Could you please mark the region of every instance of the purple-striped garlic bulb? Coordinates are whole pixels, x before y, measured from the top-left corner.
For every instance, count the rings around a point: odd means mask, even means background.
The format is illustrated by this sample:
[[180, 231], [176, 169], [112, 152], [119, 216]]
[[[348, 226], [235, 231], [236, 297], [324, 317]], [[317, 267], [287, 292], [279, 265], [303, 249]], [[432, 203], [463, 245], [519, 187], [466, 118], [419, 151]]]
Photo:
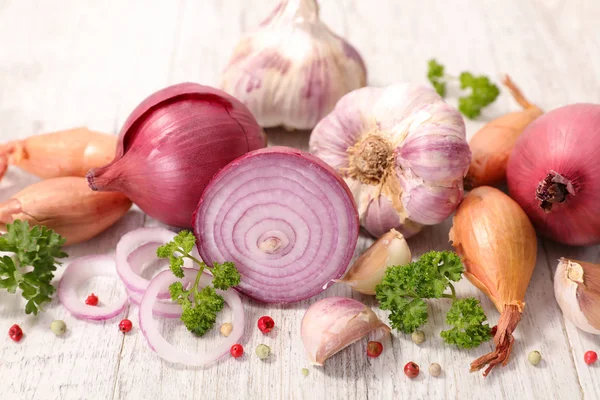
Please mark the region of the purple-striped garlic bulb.
[[325, 161], [341, 173], [352, 191], [356, 201], [362, 226], [376, 238], [393, 228], [401, 232], [407, 238], [419, 232], [424, 225], [432, 225], [440, 223], [454, 211], [463, 198], [463, 179], [470, 164], [471, 154], [466, 138], [464, 121], [458, 111], [444, 102], [440, 96], [430, 87], [416, 84], [404, 83], [382, 88], [368, 87], [356, 90], [344, 96], [329, 115], [319, 122], [311, 134], [310, 151]]
[[311, 129], [334, 108], [337, 101], [345, 94], [366, 84], [366, 70], [364, 62], [355, 48], [331, 31], [319, 18], [319, 9], [316, 0], [284, 0], [279, 3], [267, 19], [262, 22], [258, 30], [245, 36], [236, 47], [222, 76], [221, 88], [243, 102], [252, 112], [261, 126], [266, 127], [284, 126], [289, 129]]

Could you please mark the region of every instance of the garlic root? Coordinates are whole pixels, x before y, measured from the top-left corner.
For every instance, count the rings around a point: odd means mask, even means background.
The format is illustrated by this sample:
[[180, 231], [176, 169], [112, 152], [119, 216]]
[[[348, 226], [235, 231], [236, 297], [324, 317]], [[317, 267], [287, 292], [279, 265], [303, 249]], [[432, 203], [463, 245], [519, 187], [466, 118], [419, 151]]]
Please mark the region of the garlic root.
[[403, 235], [396, 230], [392, 229], [380, 238], [360, 256], [357, 259], [343, 278], [339, 281], [349, 286], [354, 290], [361, 293], [371, 295], [375, 295], [375, 288], [382, 280], [388, 266], [408, 264], [411, 260], [411, 254], [410, 249]]
[[0, 204], [0, 228], [5, 229], [6, 224], [18, 219], [25, 221], [29, 221], [31, 225], [44, 225], [66, 238], [66, 245], [75, 244], [90, 239], [110, 227], [128, 211], [132, 204], [130, 200], [121, 193], [111, 192], [95, 192], [90, 190], [85, 178], [75, 177], [63, 177], [41, 181], [27, 187], [10, 198]]

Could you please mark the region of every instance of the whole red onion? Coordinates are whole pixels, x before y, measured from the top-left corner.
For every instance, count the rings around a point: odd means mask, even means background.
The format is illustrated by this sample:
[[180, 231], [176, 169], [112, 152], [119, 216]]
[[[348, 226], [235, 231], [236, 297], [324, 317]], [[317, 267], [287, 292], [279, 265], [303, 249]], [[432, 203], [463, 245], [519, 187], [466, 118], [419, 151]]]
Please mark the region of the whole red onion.
[[92, 190], [122, 192], [150, 216], [167, 224], [188, 228], [192, 226], [191, 218], [205, 187], [216, 172], [236, 158], [250, 151], [264, 147], [266, 143], [262, 130], [247, 107], [233, 97], [220, 90], [193, 83], [183, 83], [162, 89], [148, 97], [131, 113], [121, 130], [115, 159], [105, 166], [91, 170], [86, 176]]
[[572, 245], [588, 245], [600, 243], [600, 105], [588, 104], [573, 104], [551, 111], [534, 121], [519, 138], [510, 157], [507, 170], [507, 177], [510, 194], [520, 204], [541, 234], [562, 243]]

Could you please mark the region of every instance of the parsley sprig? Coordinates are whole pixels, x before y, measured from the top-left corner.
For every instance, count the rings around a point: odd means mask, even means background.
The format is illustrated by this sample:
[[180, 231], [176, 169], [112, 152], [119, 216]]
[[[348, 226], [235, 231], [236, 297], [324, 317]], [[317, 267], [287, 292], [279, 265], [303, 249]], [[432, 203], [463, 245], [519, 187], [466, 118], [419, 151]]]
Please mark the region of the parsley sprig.
[[[198, 264], [199, 269], [193, 284], [189, 289], [184, 288], [181, 282], [177, 281], [169, 286], [170, 298], [182, 306], [182, 314], [181, 319], [188, 330], [201, 337], [215, 325], [217, 314], [224, 308], [224, 298], [217, 293], [216, 289], [225, 290], [238, 285], [240, 281], [240, 275], [233, 262], [214, 263], [212, 267], [194, 257], [191, 253], [196, 241], [195, 236], [189, 231], [183, 230], [171, 241], [157, 249], [157, 257], [162, 258], [169, 258], [170, 268], [174, 275], [179, 278], [184, 278], [183, 264], [186, 258]], [[213, 276], [212, 286], [199, 287], [200, 279], [205, 268], [209, 269]]]
[[55, 259], [67, 257], [66, 253], [61, 251], [66, 239], [45, 226], [35, 226], [30, 229], [27, 221], [16, 220], [11, 224], [6, 225], [7, 233], [0, 237], [0, 251], [12, 253], [12, 256], [6, 255], [0, 257], [0, 287], [11, 293], [16, 293], [17, 288], [22, 291], [22, 295], [27, 301], [25, 308], [25, 313], [37, 315], [38, 311], [43, 311], [42, 304], [50, 301], [56, 289], [51, 283], [58, 265], [62, 264]]
[[[493, 83], [487, 76], [476, 76], [469, 72], [462, 72], [458, 78], [461, 90], [468, 90], [469, 94], [458, 98], [459, 111], [472, 120], [481, 114], [481, 110], [495, 101], [500, 92], [498, 86]], [[455, 78], [445, 74], [445, 67], [434, 59], [428, 60], [428, 67], [427, 78], [432, 84], [436, 91], [440, 96], [445, 97], [447, 81]]]
[[391, 311], [389, 319], [393, 328], [405, 333], [412, 333], [428, 321], [428, 310], [427, 303], [422, 299], [443, 298], [453, 299], [453, 303], [446, 316], [446, 323], [453, 327], [440, 333], [446, 343], [456, 345], [462, 348], [469, 348], [476, 347], [491, 338], [489, 325], [482, 323], [487, 319], [479, 301], [473, 298], [458, 299], [452, 282], [457, 282], [461, 279], [464, 269], [461, 261], [456, 253], [448, 251], [430, 251], [422, 256], [419, 260], [405, 265], [389, 267], [386, 271], [383, 280], [376, 288], [376, 296], [381, 309]]

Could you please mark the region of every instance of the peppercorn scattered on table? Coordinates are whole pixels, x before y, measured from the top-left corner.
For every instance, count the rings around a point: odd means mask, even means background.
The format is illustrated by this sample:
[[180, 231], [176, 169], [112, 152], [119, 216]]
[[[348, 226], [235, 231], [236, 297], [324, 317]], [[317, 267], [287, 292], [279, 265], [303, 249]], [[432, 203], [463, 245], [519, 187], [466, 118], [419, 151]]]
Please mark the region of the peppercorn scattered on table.
[[[429, 320], [414, 337], [393, 330], [391, 339], [364, 338], [328, 359], [322, 367], [311, 366], [300, 335], [301, 319], [309, 306], [326, 297], [351, 297], [369, 306], [385, 324], [389, 313], [380, 310], [374, 297], [358, 293], [340, 282], [310, 299], [284, 306], [264, 304], [242, 297], [246, 315], [244, 335], [232, 352], [207, 368], [187, 368], [165, 362], [150, 349], [141, 331], [136, 304], [128, 305], [117, 317], [93, 323], [74, 318], [54, 297], [37, 316], [24, 314], [26, 300], [0, 289], [0, 370], [2, 399], [143, 399], [147, 398], [272, 399], [390, 399], [395, 398], [600, 399], [599, 337], [581, 331], [564, 318], [554, 296], [553, 277], [559, 257], [600, 263], [600, 246], [568, 247], [538, 237], [537, 262], [525, 297], [526, 307], [514, 334], [515, 340], [507, 367], [498, 366], [487, 378], [469, 371], [470, 362], [494, 349], [492, 341], [466, 351], [444, 344], [439, 332], [447, 328], [444, 318], [451, 304], [442, 300], [429, 303]], [[131, 111], [148, 95], [166, 86], [188, 81], [220, 88], [222, 73], [242, 35], [258, 27], [276, 6], [278, 0], [246, 1], [240, 0], [168, 1], [37, 2], [33, 0], [3, 0], [0, 9], [0, 144], [34, 135], [85, 126], [93, 131], [117, 134]], [[322, 21], [336, 34], [348, 40], [364, 59], [368, 85], [384, 86], [407, 81], [427, 84], [427, 61], [433, 58], [443, 61], [450, 71], [474, 71], [497, 81], [507, 72], [543, 111], [576, 102], [600, 102], [600, 49], [599, 2], [451, 1], [330, 1], [320, 0], [318, 12]], [[140, 227], [166, 226], [132, 206], [119, 221], [93, 239], [65, 247], [69, 256], [56, 272], [56, 283], [70, 261], [78, 257], [95, 254], [114, 255], [116, 244], [125, 233]], [[213, 329], [199, 340], [188, 333], [180, 320], [156, 318], [161, 335], [187, 353], [199, 353], [212, 348], [231, 332], [231, 311], [226, 307], [218, 316]], [[451, 217], [407, 240], [413, 260], [430, 250], [452, 250], [447, 238], [452, 222]], [[98, 308], [122, 296], [120, 286], [108, 277], [97, 277], [78, 288], [82, 303], [93, 294]], [[465, 119], [468, 139], [488, 121], [520, 107], [500, 85], [500, 96], [474, 120]], [[0, 183], [0, 203], [41, 179], [10, 165]], [[274, 128], [266, 130], [270, 145], [282, 145], [308, 150], [309, 132]], [[465, 279], [456, 284], [457, 296], [478, 298], [492, 327], [500, 320], [494, 304]], [[363, 67], [356, 59], [345, 67], [357, 77], [346, 85], [350, 89], [364, 80]], [[360, 255], [375, 241], [362, 231], [354, 255]], [[448, 102], [456, 107], [455, 86], [446, 86]], [[290, 47], [288, 56], [293, 60], [309, 48]], [[334, 84], [331, 77], [323, 76], [320, 85]]]

